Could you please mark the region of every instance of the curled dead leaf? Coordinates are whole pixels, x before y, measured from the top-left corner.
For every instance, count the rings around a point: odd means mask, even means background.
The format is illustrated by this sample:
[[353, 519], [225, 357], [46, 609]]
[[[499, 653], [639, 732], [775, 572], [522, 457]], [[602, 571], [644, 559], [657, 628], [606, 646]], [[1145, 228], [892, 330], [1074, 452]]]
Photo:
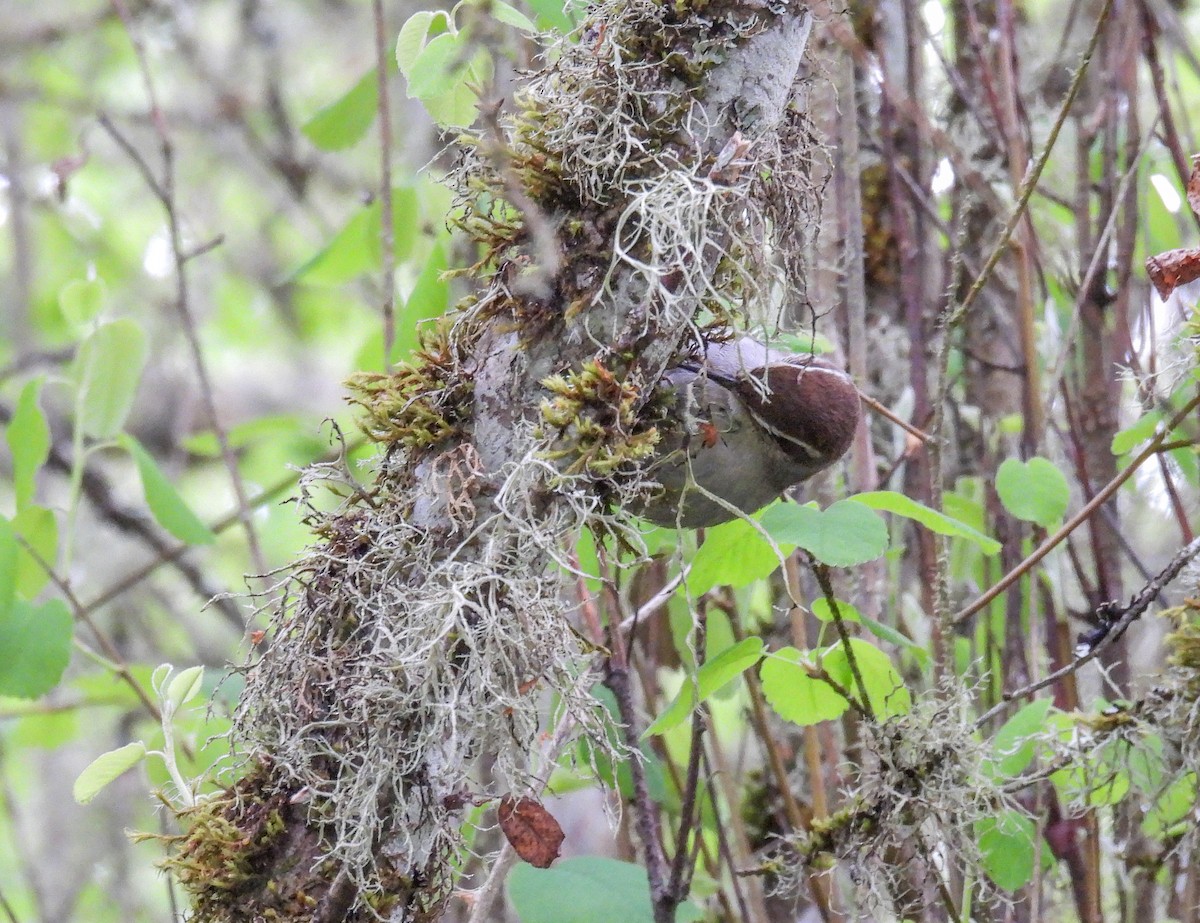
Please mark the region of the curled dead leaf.
[[558, 856], [565, 834], [557, 821], [539, 801], [526, 797], [515, 799], [509, 794], [500, 799], [498, 814], [500, 828], [520, 858], [537, 868], [548, 868]]
[[1166, 300], [1176, 288], [1200, 278], [1200, 248], [1177, 248], [1146, 258], [1146, 267], [1149, 278], [1162, 298]]

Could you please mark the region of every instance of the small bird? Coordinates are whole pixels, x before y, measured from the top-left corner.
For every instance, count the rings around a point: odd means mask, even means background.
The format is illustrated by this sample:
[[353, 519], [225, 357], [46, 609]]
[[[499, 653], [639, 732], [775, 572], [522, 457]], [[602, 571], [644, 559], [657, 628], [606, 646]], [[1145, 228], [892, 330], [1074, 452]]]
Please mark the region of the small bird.
[[[809, 477], [836, 461], [849, 449], [858, 423], [860, 404], [859, 391], [847, 373], [832, 363], [813, 354], [789, 354], [763, 347], [755, 341], [749, 341], [760, 350], [750, 350], [744, 339], [734, 344], [716, 344], [706, 351], [705, 370], [709, 378], [734, 390], [760, 426], [776, 439], [792, 460], [809, 471], [804, 477]], [[746, 367], [747, 358], [758, 359], [759, 365]]]
[[759, 509], [788, 488], [827, 468], [850, 448], [861, 410], [858, 391], [849, 376], [830, 362], [810, 354], [789, 354], [745, 337], [734, 342], [709, 344], [704, 354], [667, 371], [662, 382], [675, 393], [676, 428], [665, 427], [658, 462], [650, 471], [664, 490], [650, 499], [641, 515], [661, 525], [695, 528], [715, 525]]

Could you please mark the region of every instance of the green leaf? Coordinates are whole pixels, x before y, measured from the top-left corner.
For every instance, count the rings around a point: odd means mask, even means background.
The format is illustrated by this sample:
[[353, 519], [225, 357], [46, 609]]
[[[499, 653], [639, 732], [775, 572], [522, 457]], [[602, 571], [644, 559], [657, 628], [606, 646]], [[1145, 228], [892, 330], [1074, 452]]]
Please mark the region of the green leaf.
[[424, 99], [433, 98], [448, 92], [459, 82], [467, 62], [463, 58], [467, 50], [467, 40], [463, 34], [447, 32], [430, 40], [420, 52], [406, 75], [408, 83], [408, 98]]
[[47, 459], [51, 445], [51, 432], [39, 404], [39, 396], [42, 378], [35, 378], [26, 384], [17, 400], [11, 420], [6, 431], [6, 439], [12, 456], [14, 489], [17, 509], [20, 510], [31, 502], [35, 494], [35, 476]]
[[[727, 585], [737, 588], [746, 586], [773, 573], [781, 564], [781, 557], [763, 537], [753, 524], [743, 519], [737, 519], [706, 530], [704, 541], [694, 557], [687, 578], [688, 593], [699, 596], [718, 585]], [[784, 556], [792, 550], [789, 545], [779, 548]]]
[[98, 439], [111, 439], [120, 431], [132, 407], [147, 355], [146, 339], [142, 330], [133, 320], [123, 318], [106, 323], [95, 330], [81, 344], [76, 361], [77, 379], [81, 394], [81, 417], [76, 423], [86, 435]]
[[1021, 813], [1010, 810], [1001, 813], [995, 817], [986, 817], [975, 823], [975, 830], [982, 856], [984, 869], [995, 884], [1006, 891], [1013, 892], [1027, 884], [1032, 878], [1034, 867], [1034, 847], [1036, 831], [1032, 822]]
[[[832, 622], [834, 618], [833, 608], [825, 597], [819, 597], [812, 602], [811, 609], [813, 615], [820, 621], [826, 623]], [[836, 600], [838, 614], [843, 622], [861, 622], [862, 618], [857, 609], [852, 605], [841, 600]]]
[[748, 637], [726, 649], [703, 665], [696, 674], [694, 683], [690, 677], [686, 678], [679, 692], [668, 708], [644, 732], [643, 739], [654, 735], [666, 733], [684, 722], [696, 707], [757, 662], [762, 657], [763, 643], [760, 637]]
[[97, 794], [118, 777], [144, 760], [147, 752], [145, 744], [141, 741], [134, 741], [122, 747], [105, 753], [93, 760], [78, 776], [73, 787], [73, 798], [80, 804], [86, 804], [93, 800]]
[[1126, 760], [1131, 784], [1137, 791], [1148, 794], [1159, 791], [1162, 787], [1167, 769], [1162, 738], [1158, 734], [1146, 733], [1138, 740], [1129, 741], [1130, 750]]
[[555, 30], [560, 33], [568, 33], [577, 25], [578, 9], [574, 3], [567, 4], [560, 0], [527, 0], [527, 5], [537, 15], [539, 24], [543, 27]]
[[[881, 640], [909, 650], [915, 655], [922, 664], [926, 663], [930, 657], [928, 651], [894, 628], [863, 615], [851, 604], [837, 599], [838, 610], [843, 622], [860, 623]], [[833, 611], [827, 599], [821, 597], [812, 601], [811, 610], [814, 616], [821, 622], [828, 623], [833, 621]]]
[[490, 15], [498, 21], [522, 31], [529, 33], [536, 33], [537, 28], [531, 20], [517, 9], [502, 0], [489, 0], [486, 7]]
[[456, 73], [456, 81], [449, 90], [438, 95], [423, 98], [421, 102], [437, 124], [443, 128], [467, 128], [477, 120], [479, 99], [478, 89], [490, 85], [494, 71], [494, 61], [486, 50], [481, 49], [475, 53], [464, 68]]
[[[420, 205], [416, 189], [410, 186], [396, 186], [392, 190], [393, 234], [393, 252], [397, 262], [407, 259], [413, 251], [420, 234]], [[376, 245], [379, 256], [379, 265], [382, 266], [382, 240]]]
[[1195, 805], [1197, 793], [1197, 780], [1195, 772], [1189, 772], [1172, 782], [1155, 800], [1142, 824], [1142, 828], [1149, 837], [1160, 838], [1165, 837], [1173, 826], [1186, 818]]
[[804, 664], [810, 656], [793, 647], [786, 647], [767, 656], [760, 667], [760, 675], [764, 696], [775, 712], [782, 718], [802, 726], [810, 725], [840, 717], [849, 706], [848, 701], [825, 682], [810, 675]]
[[0, 615], [0, 694], [20, 698], [35, 698], [49, 692], [57, 684], [69, 661], [73, 624], [72, 617], [65, 604], [59, 600], [51, 600], [41, 605], [15, 600], [7, 612]]
[[12, 526], [5, 517], [0, 516], [0, 623], [11, 614], [16, 599], [19, 580], [18, 574], [20, 547]]
[[372, 68], [350, 89], [336, 100], [320, 109], [301, 127], [301, 131], [318, 147], [327, 151], [343, 150], [354, 145], [364, 137], [376, 117], [378, 106], [378, 85], [377, 68]]
[[68, 323], [77, 328], [83, 327], [97, 316], [103, 308], [105, 297], [105, 286], [101, 279], [76, 279], [67, 283], [59, 290], [58, 299], [60, 310]]
[[37, 554], [45, 564], [41, 563], [24, 547], [19, 548], [17, 567], [17, 592], [22, 598], [33, 599], [49, 582], [50, 576], [45, 565], [52, 567], [57, 558], [58, 536], [57, 522], [51, 510], [36, 505], [29, 505], [20, 510], [11, 522], [12, 528]]
[[195, 666], [182, 671], [172, 679], [166, 691], [165, 698], [172, 710], [176, 710], [189, 701], [201, 691], [204, 677], [204, 666]]
[[902, 494], [892, 491], [875, 491], [854, 495], [851, 499], [874, 509], [889, 512], [916, 521], [935, 533], [968, 539], [980, 547], [985, 554], [992, 555], [1000, 550], [1000, 543], [967, 524], [928, 507]]
[[375, 256], [378, 252], [381, 223], [381, 206], [375, 201], [355, 214], [330, 242], [291, 274], [290, 281], [308, 285], [327, 286], [339, 286], [363, 274], [379, 267]]
[[216, 536], [198, 518], [185, 503], [153, 459], [133, 436], [122, 433], [117, 442], [133, 457], [139, 471], [147, 504], [158, 523], [175, 537], [189, 544], [209, 544], [215, 541]]
[[930, 659], [930, 654], [926, 649], [895, 628], [877, 621], [867, 616], [861, 616], [860, 621], [871, 633], [881, 640], [907, 650], [923, 665], [927, 665]]
[[[911, 697], [902, 679], [887, 654], [879, 648], [864, 640], [852, 638], [850, 642], [852, 652], [876, 718], [882, 720], [907, 713], [911, 708]], [[820, 664], [836, 682], [855, 696], [861, 697], [862, 692], [851, 670], [846, 650], [840, 641], [826, 649], [820, 660]]]
[[1132, 425], [1114, 435], [1111, 444], [1111, 450], [1114, 455], [1123, 455], [1154, 436], [1158, 425], [1162, 419], [1162, 413], [1157, 410], [1153, 410], [1143, 415]]
[[[583, 856], [560, 860], [550, 869], [537, 869], [527, 864], [519, 864], [510, 874], [507, 881], [508, 896], [521, 923], [654, 923], [647, 872], [642, 866], [605, 857]], [[688, 923], [702, 919], [703, 915], [694, 905], [685, 902], [676, 910], [675, 923]]]
[[402, 74], [408, 79], [413, 66], [426, 44], [427, 39], [435, 30], [444, 31], [450, 27], [449, 15], [443, 11], [428, 11], [422, 10], [415, 13], [406, 21], [399, 32], [396, 48], [396, 60]]
[[[694, 625], [694, 614], [686, 604], [685, 594], [681, 592], [668, 607], [668, 621], [674, 648], [684, 670], [691, 671], [695, 669], [695, 657], [693, 649], [694, 640], [691, 636]], [[705, 659], [710, 660], [718, 654], [736, 643], [731, 622], [727, 614], [719, 610], [710, 608], [707, 618], [705, 645]]]
[[1014, 458], [1006, 459], [998, 469], [995, 484], [998, 495], [1006, 510], [1017, 519], [1033, 522], [1047, 529], [1061, 520], [1067, 509], [1070, 497], [1070, 489], [1064, 474], [1048, 459], [1035, 457], [1024, 463]]
[[1111, 740], [1091, 755], [1086, 764], [1074, 763], [1052, 774], [1050, 778], [1064, 800], [1070, 802], [1080, 802], [1092, 807], [1113, 806], [1124, 799], [1130, 788], [1130, 779], [1116, 748], [1125, 745], [1121, 740]]
[[[340, 286], [366, 273], [379, 270], [382, 266], [382, 203], [376, 200], [355, 214], [327, 244], [294, 271], [288, 279], [293, 282], [316, 286]], [[393, 248], [397, 261], [405, 259], [412, 250], [418, 235], [418, 202], [415, 190], [409, 187], [395, 187], [393, 191]]]
[[853, 500], [842, 500], [822, 511], [812, 506], [783, 503], [770, 508], [762, 515], [761, 524], [776, 541], [796, 545], [809, 551], [820, 561], [830, 566], [847, 567], [877, 559], [888, 547], [887, 525], [878, 514], [866, 506]]
[[[471, 39], [462, 33], [455, 32], [447, 14], [421, 11], [410, 18], [401, 30], [395, 56], [408, 85], [409, 98], [419, 98], [436, 123], [445, 128], [470, 126], [477, 117], [478, 96], [475, 89], [489, 85], [494, 71], [492, 56], [485, 47], [471, 48]], [[441, 28], [442, 33], [430, 39]]]
[[444, 244], [439, 243], [434, 246], [398, 319], [396, 340], [393, 361], [407, 359], [419, 345], [418, 331], [422, 322], [443, 315], [450, 306], [450, 284], [441, 277], [448, 267]]
[[993, 759], [984, 765], [988, 772], [996, 777], [1009, 779], [1017, 776], [1027, 767], [1034, 757], [1036, 742], [1033, 738], [1045, 729], [1048, 715], [1053, 704], [1049, 698], [1032, 701], [1021, 708], [995, 733], [992, 742]]

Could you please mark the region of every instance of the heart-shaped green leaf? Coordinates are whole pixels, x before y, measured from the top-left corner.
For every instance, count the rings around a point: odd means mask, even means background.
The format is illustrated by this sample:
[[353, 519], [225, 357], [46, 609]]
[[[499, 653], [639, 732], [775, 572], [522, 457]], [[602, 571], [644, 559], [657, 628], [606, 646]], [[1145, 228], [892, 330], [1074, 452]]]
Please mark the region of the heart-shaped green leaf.
[[995, 486], [1000, 499], [1006, 510], [1016, 518], [1048, 528], [1061, 520], [1067, 509], [1070, 497], [1070, 490], [1066, 478], [1054, 464], [1045, 458], [1035, 457], [1025, 463], [1013, 458], [1005, 460], [997, 471]]
[[792, 545], [782, 545], [778, 554], [751, 521], [737, 519], [706, 530], [704, 541], [692, 561], [687, 578], [687, 591], [694, 596], [699, 596], [718, 585], [726, 585], [738, 588], [746, 586], [773, 573], [782, 563], [781, 555], [791, 553]]
[[463, 34], [447, 32], [430, 40], [421, 51], [407, 74], [409, 98], [425, 99], [435, 97], [452, 89], [466, 62], [463, 57], [468, 53], [467, 40]]
[[810, 656], [793, 647], [786, 647], [765, 657], [759, 670], [764, 696], [774, 711], [785, 720], [804, 726], [840, 717], [849, 706], [849, 702], [826, 682], [810, 674], [805, 665]]
[[1001, 813], [994, 817], [986, 817], [976, 823], [975, 830], [985, 870], [990, 878], [1001, 888], [1010, 892], [1015, 891], [1029, 882], [1034, 870], [1034, 856], [1035, 828], [1031, 821], [1021, 813], [1009, 810]]
[[[901, 677], [886, 653], [865, 640], [851, 638], [850, 644], [856, 665], [872, 709], [877, 719], [882, 720], [907, 713], [911, 708], [911, 697]], [[820, 659], [820, 666], [840, 685], [856, 697], [861, 698], [863, 691], [850, 665], [850, 659], [843, 644], [839, 641], [827, 649]]]
[[764, 528], [778, 542], [791, 544], [806, 549], [821, 562], [830, 566], [848, 567], [874, 560], [884, 553], [888, 545], [887, 525], [878, 514], [866, 506], [853, 500], [845, 500], [835, 503], [823, 511], [815, 507], [784, 503], [767, 510], [761, 521]]

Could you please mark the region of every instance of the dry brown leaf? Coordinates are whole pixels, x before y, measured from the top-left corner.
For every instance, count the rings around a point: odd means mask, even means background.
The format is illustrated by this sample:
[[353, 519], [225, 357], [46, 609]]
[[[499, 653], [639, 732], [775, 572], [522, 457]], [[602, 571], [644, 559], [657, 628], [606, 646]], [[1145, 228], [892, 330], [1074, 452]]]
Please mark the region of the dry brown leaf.
[[565, 834], [557, 821], [540, 802], [528, 797], [515, 799], [509, 794], [500, 799], [498, 814], [500, 828], [520, 858], [537, 868], [548, 868], [558, 856]]
[[1146, 268], [1150, 279], [1161, 297], [1166, 300], [1176, 288], [1200, 278], [1200, 248], [1177, 248], [1146, 258]]

